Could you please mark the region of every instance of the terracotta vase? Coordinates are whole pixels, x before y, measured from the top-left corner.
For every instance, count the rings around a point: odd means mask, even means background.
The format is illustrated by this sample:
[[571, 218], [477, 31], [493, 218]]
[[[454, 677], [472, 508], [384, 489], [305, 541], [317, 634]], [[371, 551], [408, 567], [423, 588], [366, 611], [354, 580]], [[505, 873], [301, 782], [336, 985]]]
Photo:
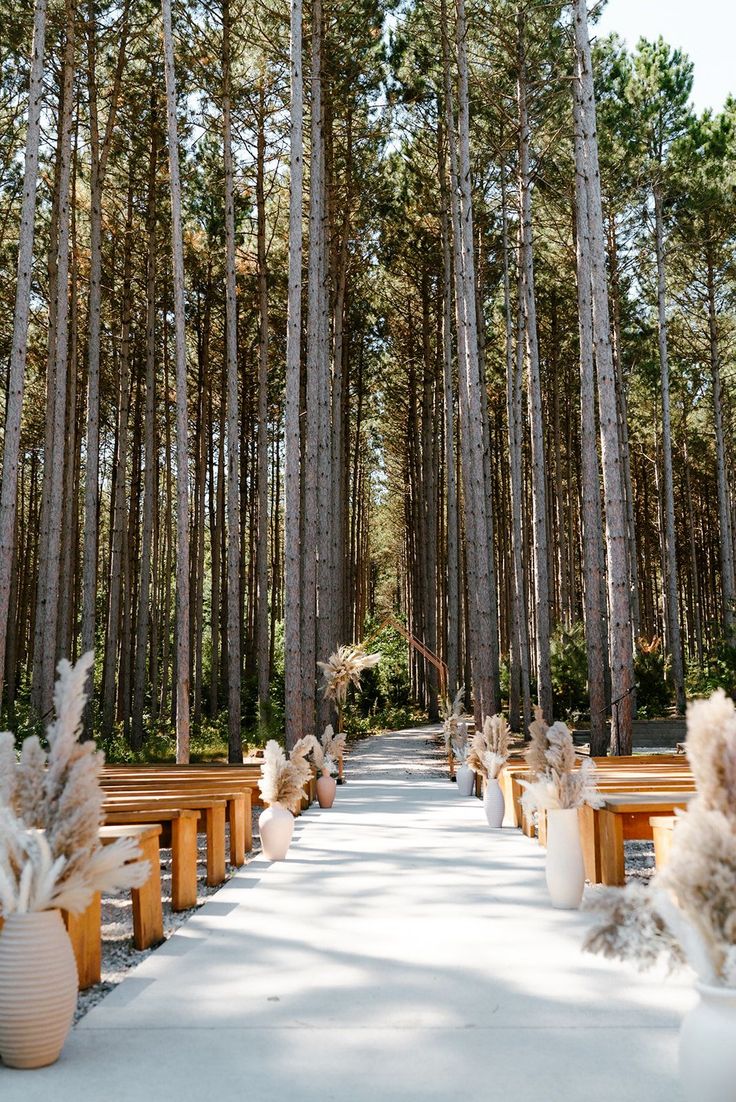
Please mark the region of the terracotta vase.
[[0, 936], [0, 1058], [10, 1068], [39, 1068], [54, 1063], [58, 1058], [70, 1029], [77, 1001], [78, 983], [75, 957], [59, 909], [25, 914], [10, 915], [5, 921]]
[[320, 808], [331, 808], [335, 801], [337, 782], [330, 774], [328, 769], [324, 769], [316, 782], [316, 787], [317, 797]]
[[719, 987], [698, 983], [696, 987], [700, 1000], [684, 1019], [680, 1036], [679, 1061], [682, 1090], [685, 1102], [736, 1102], [736, 1047], [733, 1042], [736, 1035], [736, 988]]
[[505, 803], [502, 791], [496, 778], [489, 778], [487, 781], [483, 801], [485, 813], [489, 826], [493, 829], [497, 829], [501, 828], [505, 812]]
[[561, 909], [578, 909], [582, 899], [585, 882], [585, 875], [577, 809], [552, 809], [547, 811], [547, 834], [546, 881], [553, 905]]
[[273, 861], [284, 860], [290, 845], [294, 828], [294, 815], [280, 804], [272, 804], [262, 812], [259, 818], [259, 830], [263, 855], [269, 860]]

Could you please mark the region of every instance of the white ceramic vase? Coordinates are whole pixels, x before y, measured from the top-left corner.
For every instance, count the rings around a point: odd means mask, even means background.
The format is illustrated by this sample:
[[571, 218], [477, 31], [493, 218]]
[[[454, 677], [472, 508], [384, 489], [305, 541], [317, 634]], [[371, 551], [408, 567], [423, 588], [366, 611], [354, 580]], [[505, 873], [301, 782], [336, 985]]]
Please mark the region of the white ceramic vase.
[[320, 808], [332, 808], [335, 799], [337, 783], [334, 777], [332, 777], [327, 769], [324, 769], [322, 773], [318, 778], [316, 782], [316, 789], [317, 797]]
[[39, 1068], [54, 1063], [58, 1058], [70, 1029], [77, 1001], [78, 983], [75, 957], [59, 909], [7, 916], [0, 934], [0, 1057], [9, 1068]]
[[503, 794], [497, 779], [493, 778], [488, 778], [483, 799], [483, 803], [486, 816], [489, 826], [493, 829], [501, 828], [503, 821], [505, 810], [505, 804]]
[[736, 1102], [736, 993], [736, 989], [697, 983], [699, 1001], [683, 1020], [680, 1037], [679, 1060], [683, 1096], [686, 1102]]
[[457, 767], [456, 772], [457, 791], [459, 796], [468, 797], [473, 794], [475, 782], [475, 772], [468, 766], [463, 764]]
[[294, 815], [280, 804], [272, 804], [262, 812], [259, 818], [259, 830], [263, 855], [270, 861], [284, 860], [290, 845], [294, 828]]
[[553, 905], [562, 909], [578, 909], [581, 903], [585, 881], [584, 863], [580, 838], [577, 809], [553, 809], [547, 811], [546, 881]]

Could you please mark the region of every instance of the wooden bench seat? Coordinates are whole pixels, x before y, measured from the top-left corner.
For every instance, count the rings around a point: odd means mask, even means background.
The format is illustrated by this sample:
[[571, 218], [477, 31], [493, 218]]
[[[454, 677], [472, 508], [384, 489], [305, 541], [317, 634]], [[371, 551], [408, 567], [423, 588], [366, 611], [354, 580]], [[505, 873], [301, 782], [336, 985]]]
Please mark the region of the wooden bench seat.
[[[163, 940], [163, 921], [161, 893], [159, 837], [162, 829], [160, 823], [101, 827], [100, 841], [107, 846], [123, 838], [133, 838], [142, 850], [142, 857], [150, 862], [150, 875], [143, 886], [131, 889], [133, 924], [133, 944], [138, 951], [150, 948]], [[96, 893], [89, 907], [80, 916], [63, 910], [62, 914], [76, 958], [80, 989], [86, 989], [101, 980], [101, 896]]]
[[580, 813], [583, 849], [588, 879], [608, 885], [622, 886], [625, 882], [624, 840], [649, 840], [653, 839], [652, 817], [660, 815], [671, 816], [675, 810], [685, 808], [694, 795], [694, 791], [650, 792], [607, 795], [601, 809], [583, 808]]
[[101, 779], [104, 792], [112, 798], [127, 796], [132, 798], [172, 796], [177, 799], [184, 797], [195, 799], [209, 798], [226, 800], [226, 818], [230, 825], [230, 862], [240, 868], [245, 862], [245, 855], [252, 847], [252, 791], [248, 783], [236, 780], [189, 781], [174, 777], [160, 780], [156, 777], [145, 781], [118, 777]]
[[[156, 821], [157, 810], [191, 810], [196, 813], [195, 830], [198, 820], [202, 822], [207, 844], [206, 848], [207, 882], [209, 886], [216, 886], [224, 882], [226, 875], [225, 841], [226, 801], [206, 795], [201, 797], [191, 793], [155, 795], [113, 794], [107, 792], [102, 809], [108, 823], [110, 814], [132, 814], [142, 811], [151, 814], [151, 821]], [[125, 821], [118, 817], [117, 823]]]
[[171, 847], [172, 891], [172, 909], [177, 912], [190, 909], [197, 905], [197, 831], [198, 811], [193, 808], [174, 807], [161, 804], [153, 807], [135, 806], [131, 809], [125, 807], [107, 808], [103, 811], [106, 825], [113, 826], [160, 823], [162, 827], [160, 845]]

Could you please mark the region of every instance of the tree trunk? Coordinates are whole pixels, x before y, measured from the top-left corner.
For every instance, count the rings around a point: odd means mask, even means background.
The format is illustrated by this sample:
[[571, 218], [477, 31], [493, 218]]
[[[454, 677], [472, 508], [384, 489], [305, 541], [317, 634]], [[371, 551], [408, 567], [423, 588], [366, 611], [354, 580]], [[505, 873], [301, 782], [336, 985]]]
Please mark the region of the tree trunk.
[[595, 99], [587, 18], [586, 0], [575, 0], [574, 16], [578, 71], [581, 87], [581, 121], [585, 159], [585, 178], [590, 244], [591, 282], [593, 310], [593, 336], [597, 377], [605, 510], [609, 621], [609, 644], [612, 702], [612, 750], [614, 754], [630, 754], [632, 749], [632, 733], [634, 677], [629, 574], [627, 550], [628, 530], [622, 478], [617, 396], [611, 345], [604, 229], [600, 185]]
[[664, 529], [667, 641], [671, 659], [672, 678], [675, 690], [677, 714], [685, 714], [685, 699], [683, 659], [678, 602], [678, 577], [675, 526], [673, 465], [669, 375], [668, 334], [666, 310], [666, 276], [662, 201], [659, 186], [655, 185], [654, 196], [658, 299], [658, 335], [661, 383]]
[[300, 543], [301, 513], [301, 431], [300, 427], [301, 357], [302, 217], [303, 171], [302, 0], [290, 0], [290, 186], [288, 299], [285, 418], [285, 597], [285, 701], [286, 745], [291, 747], [302, 735], [301, 596], [301, 558]]
[[606, 720], [605, 633], [606, 611], [603, 605], [601, 529], [600, 475], [596, 439], [595, 375], [593, 355], [593, 321], [591, 289], [590, 245], [579, 83], [573, 83], [573, 102], [575, 133], [575, 187], [578, 315], [579, 325], [581, 443], [581, 478], [585, 620], [588, 669], [588, 688], [590, 700], [590, 753], [596, 757], [607, 754], [609, 738]]
[[168, 150], [171, 197], [171, 228], [173, 271], [176, 370], [176, 420], [177, 500], [176, 518], [177, 540], [176, 584], [177, 599], [176, 616], [176, 755], [178, 764], [189, 761], [190, 689], [189, 607], [190, 602], [189, 587], [190, 576], [189, 539], [187, 358], [185, 323], [185, 290], [181, 206], [181, 192], [178, 143], [177, 104], [171, 12], [171, 0], [162, 0], [165, 81], [166, 86]]
[[550, 603], [548, 561], [547, 500], [542, 407], [534, 275], [530, 153], [530, 131], [527, 106], [526, 67], [522, 25], [520, 25], [518, 87], [519, 133], [520, 266], [525, 327], [531, 442], [533, 554], [538, 702], [548, 723], [553, 719], [553, 704], [550, 659]]
[[12, 569], [14, 555], [20, 437], [28, 337], [39, 152], [40, 122], [43, 92], [44, 56], [47, 0], [35, 0], [24, 174], [20, 219], [14, 318], [7, 393], [2, 474], [2, 488], [0, 492], [0, 702], [2, 697]]

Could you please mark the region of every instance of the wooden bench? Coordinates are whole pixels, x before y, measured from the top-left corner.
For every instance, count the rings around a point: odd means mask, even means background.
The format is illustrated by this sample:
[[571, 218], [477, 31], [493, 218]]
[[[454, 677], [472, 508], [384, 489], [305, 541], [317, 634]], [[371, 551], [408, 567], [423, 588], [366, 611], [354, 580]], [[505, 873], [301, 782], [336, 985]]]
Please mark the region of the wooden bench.
[[649, 840], [653, 838], [651, 819], [656, 816], [671, 816], [676, 809], [686, 808], [689, 801], [695, 795], [694, 791], [663, 793], [647, 792], [606, 796], [603, 806], [599, 809], [581, 809], [582, 841], [588, 879], [608, 885], [622, 886], [625, 882], [624, 840]]
[[[108, 823], [110, 814], [134, 814], [142, 811], [150, 813], [149, 821], [159, 821], [156, 817], [158, 810], [194, 810], [197, 814], [197, 821], [202, 822], [206, 836], [206, 881], [209, 886], [216, 886], [224, 882], [226, 874], [225, 836], [226, 800], [205, 796], [200, 797], [190, 793], [155, 795], [111, 794], [107, 792], [103, 806], [103, 811]], [[118, 817], [117, 823], [127, 821]]]
[[172, 910], [177, 911], [189, 910], [197, 905], [197, 832], [198, 810], [191, 808], [173, 807], [162, 804], [151, 808], [136, 806], [133, 810], [118, 807], [114, 809], [107, 808], [104, 812], [106, 825], [115, 826], [142, 824], [162, 824], [160, 844], [171, 846], [172, 892]]
[[650, 817], [654, 845], [655, 861], [655, 866], [659, 869], [668, 863], [674, 835], [675, 826], [679, 817], [675, 816], [656, 815]]
[[195, 800], [205, 798], [220, 799], [226, 802], [226, 818], [230, 826], [230, 862], [240, 868], [245, 862], [245, 855], [252, 847], [252, 794], [248, 781], [229, 780], [193, 780], [177, 777], [159, 779], [155, 777], [140, 779], [121, 777], [103, 778], [101, 783], [105, 794], [111, 798], [126, 796], [131, 798], [172, 796], [176, 799], [186, 798]]

